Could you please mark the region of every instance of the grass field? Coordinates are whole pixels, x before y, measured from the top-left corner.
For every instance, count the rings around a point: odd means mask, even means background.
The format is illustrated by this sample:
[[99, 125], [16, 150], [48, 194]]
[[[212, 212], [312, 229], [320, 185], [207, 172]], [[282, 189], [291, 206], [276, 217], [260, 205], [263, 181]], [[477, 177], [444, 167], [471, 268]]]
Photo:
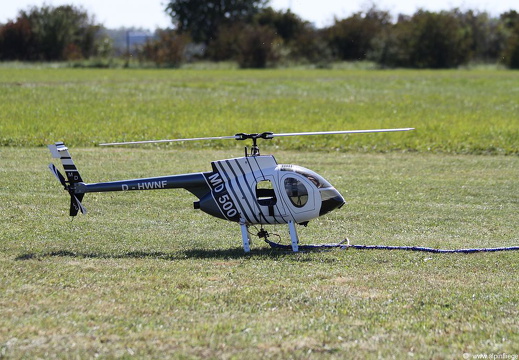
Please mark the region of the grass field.
[[[293, 138], [276, 141], [271, 145], [287, 149], [381, 151], [400, 149], [424, 152], [519, 154], [519, 71], [426, 71], [308, 70], [236, 71], [222, 70], [130, 70], [16, 69], [0, 68], [0, 144], [10, 146], [42, 146], [59, 139], [75, 146], [90, 146], [100, 142], [165, 138], [233, 135], [238, 132], [291, 132], [392, 127], [414, 127], [418, 130], [412, 134], [398, 136], [382, 134], [344, 137]], [[228, 143], [190, 143], [189, 147], [242, 146]]]
[[[298, 230], [302, 243], [333, 243], [348, 237], [355, 244], [405, 245], [450, 248], [519, 246], [519, 157], [474, 154], [518, 154], [518, 73], [501, 71], [277, 71], [122, 71], [0, 69], [0, 137], [5, 146], [0, 148], [0, 358], [320, 358], [324, 359], [407, 358], [470, 359], [483, 355], [519, 356], [519, 265], [517, 252], [444, 255], [412, 252], [341, 250], [292, 254], [273, 250], [259, 240], [253, 242], [251, 255], [243, 255], [239, 227], [191, 209], [194, 197], [184, 190], [90, 194], [83, 199], [89, 214], [69, 219], [67, 195], [46, 168], [52, 157], [43, 144], [65, 139], [86, 182], [92, 182], [210, 170], [210, 161], [242, 155], [241, 143], [206, 143], [154, 148], [100, 148], [93, 145], [101, 141], [188, 136], [209, 136], [269, 130], [278, 132], [414, 126], [418, 131], [402, 134], [352, 136], [345, 138], [278, 139], [262, 147], [264, 153], [274, 152], [279, 163], [297, 163], [320, 173], [341, 191], [348, 204]], [[282, 226], [267, 228], [288, 243], [287, 230]]]
[[[2, 217], [0, 259], [2, 278], [0, 293], [0, 336], [2, 353], [9, 357], [131, 357], [195, 357], [354, 358], [379, 357], [462, 358], [463, 353], [518, 353], [519, 336], [517, 279], [519, 270], [516, 253], [437, 255], [418, 253], [351, 250], [294, 254], [270, 250], [266, 244], [256, 240], [251, 255], [243, 255], [238, 227], [192, 210], [193, 196], [182, 190], [108, 194], [88, 194], [84, 202], [90, 213], [70, 221], [67, 196], [44, 166], [50, 160], [46, 149], [3, 148], [0, 199]], [[299, 230], [302, 241], [309, 243], [334, 243], [347, 236], [357, 244], [421, 245], [448, 248], [517, 245], [519, 232], [518, 157], [454, 156], [411, 154], [335, 154], [282, 152], [277, 155], [279, 162], [302, 164], [321, 173], [343, 192], [349, 204]], [[71, 150], [87, 182], [208, 169], [210, 159], [231, 156], [232, 152], [83, 149]], [[268, 230], [280, 233], [285, 242], [289, 241], [284, 227]]]

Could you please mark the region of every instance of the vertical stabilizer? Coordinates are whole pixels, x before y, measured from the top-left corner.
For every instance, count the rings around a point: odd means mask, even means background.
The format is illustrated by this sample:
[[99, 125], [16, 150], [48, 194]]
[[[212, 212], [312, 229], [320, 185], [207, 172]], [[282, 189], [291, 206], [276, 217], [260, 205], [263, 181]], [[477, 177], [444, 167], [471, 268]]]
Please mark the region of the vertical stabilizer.
[[74, 184], [79, 182], [83, 182], [83, 181], [71, 157], [67, 147], [65, 146], [63, 142], [55, 142], [57, 143], [48, 146], [51, 153], [54, 158], [58, 158], [61, 160], [67, 179], [70, 184]]

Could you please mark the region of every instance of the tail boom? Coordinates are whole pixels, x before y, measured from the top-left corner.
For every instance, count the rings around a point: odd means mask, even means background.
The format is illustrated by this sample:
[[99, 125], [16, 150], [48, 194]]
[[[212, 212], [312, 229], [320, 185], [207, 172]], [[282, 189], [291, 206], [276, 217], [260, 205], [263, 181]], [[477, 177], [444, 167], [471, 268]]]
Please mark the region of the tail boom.
[[77, 186], [76, 192], [80, 193], [101, 192], [121, 191], [144, 190], [170, 189], [183, 188], [189, 191], [199, 197], [206, 194], [209, 190], [208, 186], [202, 173], [193, 173], [187, 174], [166, 176], [145, 178], [107, 182], [93, 183], [89, 184], [81, 183]]
[[211, 190], [207, 184], [204, 173], [195, 173], [176, 175], [116, 181], [93, 183], [85, 183], [82, 178], [70, 155], [68, 149], [62, 141], [48, 146], [51, 153], [54, 158], [60, 159], [65, 171], [65, 177], [58, 171], [54, 164], [50, 164], [49, 168], [54, 175], [69, 193], [71, 197], [70, 206], [70, 216], [76, 216], [78, 212], [85, 214], [86, 210], [81, 202], [86, 193], [97, 192], [167, 189], [180, 188], [184, 188], [199, 198], [204, 197]]

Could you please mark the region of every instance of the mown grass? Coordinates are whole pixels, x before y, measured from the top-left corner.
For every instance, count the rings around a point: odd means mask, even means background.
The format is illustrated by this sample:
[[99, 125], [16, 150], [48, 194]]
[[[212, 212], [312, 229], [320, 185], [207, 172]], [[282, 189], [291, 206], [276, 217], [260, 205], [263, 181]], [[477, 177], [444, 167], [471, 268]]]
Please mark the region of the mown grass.
[[[51, 158], [46, 148], [4, 148], [0, 148], [0, 214], [0, 358], [325, 358], [435, 358], [462, 359], [464, 354], [519, 354], [519, 295], [517, 290], [519, 271], [517, 253], [456, 254], [444, 255], [406, 252], [342, 250], [293, 254], [272, 250], [257, 240], [250, 255], [243, 254], [238, 226], [209, 216], [192, 209], [193, 196], [181, 190], [122, 193], [88, 194], [83, 202], [90, 212], [71, 221], [68, 215], [68, 198], [46, 167]], [[347, 237], [355, 244], [419, 245], [448, 248], [518, 245], [519, 238], [519, 157], [402, 153], [368, 154], [279, 151], [275, 153], [279, 163], [297, 163], [321, 173], [345, 195], [348, 205], [299, 229], [302, 243], [331, 243]], [[74, 148], [70, 149], [85, 180], [90, 182], [208, 170], [210, 160], [235, 156], [237, 149], [211, 151], [132, 149]], [[280, 234], [284, 242], [289, 242], [285, 227], [267, 229]]]
[[[276, 139], [264, 147], [314, 150], [331, 149], [379, 152], [398, 150], [426, 152], [509, 154], [519, 154], [519, 72], [494, 70], [446, 71], [380, 71], [347, 69], [317, 70], [291, 69], [258, 71], [214, 70], [122, 70], [0, 68], [0, 144], [6, 146], [41, 146], [61, 139], [74, 146], [91, 146], [101, 142], [114, 141], [230, 135], [240, 132], [289, 132], [396, 127], [416, 127], [413, 134], [384, 134]], [[188, 148], [241, 147], [241, 142], [185, 143]]]
[[[315, 170], [333, 183], [344, 194], [348, 205], [299, 229], [302, 243], [333, 243], [348, 237], [355, 244], [407, 245], [450, 248], [513, 246], [519, 242], [519, 157], [458, 154], [519, 154], [518, 72], [481, 70], [461, 71], [370, 71], [357, 69], [240, 71], [220, 70], [95, 70], [0, 67], [0, 280], [0, 358], [384, 358], [466, 358], [465, 354], [519, 354], [518, 270], [517, 253], [458, 254], [444, 255], [420, 253], [348, 250], [292, 254], [273, 250], [257, 239], [249, 256], [242, 253], [239, 228], [192, 209], [193, 196], [182, 190], [123, 193], [89, 194], [83, 200], [89, 215], [69, 219], [67, 195], [46, 168], [51, 156], [42, 145], [65, 140], [85, 180], [91, 182], [210, 170], [210, 160], [241, 156], [243, 143], [227, 142], [176, 144], [170, 148], [107, 149], [94, 146], [105, 141], [228, 135], [240, 132], [283, 132], [413, 126], [418, 130], [409, 133], [275, 139], [260, 145], [264, 153], [275, 153], [279, 163], [296, 163]], [[268, 228], [289, 242], [286, 228]]]

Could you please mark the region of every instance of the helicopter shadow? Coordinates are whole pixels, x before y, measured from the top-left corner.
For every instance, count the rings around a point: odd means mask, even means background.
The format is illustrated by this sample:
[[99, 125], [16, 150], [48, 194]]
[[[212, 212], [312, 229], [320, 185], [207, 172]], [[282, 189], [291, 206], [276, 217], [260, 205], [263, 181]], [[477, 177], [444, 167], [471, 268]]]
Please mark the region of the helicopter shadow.
[[57, 250], [39, 253], [36, 252], [21, 254], [15, 257], [15, 261], [41, 260], [45, 258], [60, 257], [67, 257], [83, 259], [156, 259], [170, 261], [178, 261], [190, 259], [242, 259], [254, 257], [269, 258], [273, 259], [286, 256], [294, 253], [290, 251], [279, 249], [266, 248], [252, 249], [249, 253], [245, 253], [241, 247], [226, 249], [193, 249], [170, 252], [152, 251], [132, 251], [120, 253], [86, 252], [79, 252], [67, 250]]

